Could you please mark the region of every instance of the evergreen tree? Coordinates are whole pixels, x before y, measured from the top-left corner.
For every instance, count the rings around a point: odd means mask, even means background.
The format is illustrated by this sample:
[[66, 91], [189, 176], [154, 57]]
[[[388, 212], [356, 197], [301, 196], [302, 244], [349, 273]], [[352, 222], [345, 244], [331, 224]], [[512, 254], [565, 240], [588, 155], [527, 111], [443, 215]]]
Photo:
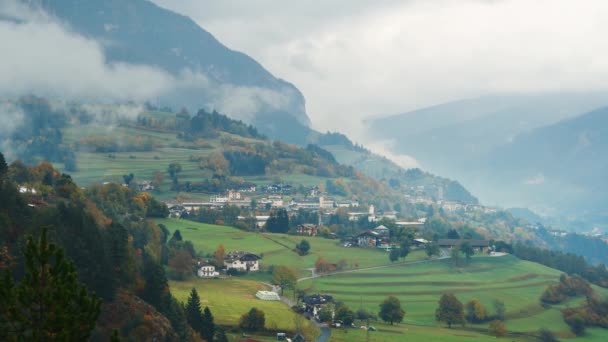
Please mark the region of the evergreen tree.
[[160, 311], [162, 311], [162, 305], [166, 295], [168, 286], [167, 279], [163, 267], [153, 260], [147, 253], [144, 257], [145, 260], [144, 265], [144, 276], [145, 284], [142, 295], [142, 298]]
[[8, 166], [5, 159], [3, 154], [0, 151], [0, 179], [1, 179], [7, 174], [8, 170]]
[[85, 286], [78, 282], [74, 265], [64, 257], [63, 250], [54, 244], [47, 241], [47, 232], [44, 228], [38, 243], [29, 237], [24, 251], [26, 272], [20, 283], [15, 284], [12, 276], [8, 270], [0, 279], [0, 340], [63, 341], [73, 341], [88, 340], [100, 312], [101, 300], [87, 290]]
[[392, 249], [389, 254], [389, 259], [392, 263], [393, 262], [397, 261], [400, 255], [400, 254], [399, 250], [395, 249]]
[[180, 341], [187, 341], [191, 340], [191, 337], [189, 331], [185, 312], [182, 304], [181, 304], [171, 295], [167, 292], [162, 298], [163, 303], [160, 312], [165, 315], [170, 322], [173, 329], [178, 335]]
[[201, 334], [202, 337], [208, 341], [213, 341], [213, 337], [215, 336], [215, 330], [214, 318], [209, 308], [205, 307], [202, 318], [203, 328]]
[[195, 288], [192, 289], [185, 308], [186, 319], [189, 325], [197, 332], [202, 336], [204, 331], [204, 321], [203, 314], [201, 308], [200, 299], [197, 292]]
[[399, 254], [400, 258], [401, 258], [405, 259], [410, 252], [410, 242], [407, 238], [400, 243]]
[[217, 333], [215, 339], [216, 342], [227, 342], [229, 341], [227, 337], [224, 329], [220, 328], [219, 328]]

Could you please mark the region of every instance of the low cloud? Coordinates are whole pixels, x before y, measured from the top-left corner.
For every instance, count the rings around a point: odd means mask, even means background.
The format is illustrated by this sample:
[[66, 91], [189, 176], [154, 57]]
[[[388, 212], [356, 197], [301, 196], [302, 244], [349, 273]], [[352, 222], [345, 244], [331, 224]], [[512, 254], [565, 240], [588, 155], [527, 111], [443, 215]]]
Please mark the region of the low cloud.
[[384, 140], [380, 141], [375, 141], [367, 143], [365, 147], [369, 149], [373, 152], [381, 155], [387, 158], [399, 166], [405, 169], [416, 168], [422, 168], [421, 164], [413, 157], [405, 154], [394, 153], [394, 141], [388, 140]]
[[305, 94], [309, 114], [315, 127], [321, 130], [336, 130], [347, 133], [362, 142], [365, 138], [361, 120], [379, 114], [394, 114], [444, 102], [496, 93], [604, 90], [608, 88], [608, 44], [605, 37], [608, 30], [608, 2], [604, 0], [575, 1], [563, 0], [457, 0], [423, 1], [384, 0], [378, 1], [346, 0], [306, 2], [290, 4], [275, 0], [244, 1], [152, 0], [157, 3], [191, 17], [230, 47], [248, 53], [275, 74], [295, 84]]
[[11, 102], [1, 101], [0, 104], [0, 118], [2, 118], [2, 124], [0, 124], [0, 150], [5, 156], [7, 160], [11, 160], [15, 158], [15, 152], [10, 145], [9, 139], [16, 128], [17, 129], [23, 122], [24, 116], [20, 108]]
[[254, 114], [262, 109], [277, 110], [288, 108], [291, 95], [288, 90], [280, 91], [254, 87], [243, 87], [227, 84], [216, 84], [202, 72], [184, 69], [176, 76], [156, 67], [123, 63], [108, 63], [104, 54], [103, 44], [112, 44], [112, 42], [98, 42], [71, 31], [51, 16], [10, 0], [0, 3], [0, 41], [3, 47], [0, 62], [0, 98], [9, 99], [29, 94], [69, 101], [100, 103], [133, 101], [139, 103], [146, 101], [157, 102], [162, 105], [167, 104], [177, 109], [184, 106], [194, 111], [200, 108], [214, 109], [237, 118], [250, 122]]

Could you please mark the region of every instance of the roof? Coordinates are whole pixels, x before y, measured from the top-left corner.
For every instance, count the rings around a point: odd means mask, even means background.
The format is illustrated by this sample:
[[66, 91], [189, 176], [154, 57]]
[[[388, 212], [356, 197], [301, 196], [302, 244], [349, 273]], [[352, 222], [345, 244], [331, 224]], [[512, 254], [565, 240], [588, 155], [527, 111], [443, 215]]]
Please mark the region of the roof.
[[333, 301], [333, 297], [330, 295], [308, 295], [303, 298], [303, 302], [309, 305], [312, 305], [325, 304]]
[[459, 246], [464, 243], [467, 242], [472, 246], [470, 247], [489, 247], [489, 244], [490, 246], [489, 240], [477, 240], [455, 239], [441, 239], [437, 242], [439, 246]]
[[389, 230], [389, 228], [387, 228], [387, 227], [383, 225], [380, 225], [375, 228], [373, 229], [376, 230]]
[[236, 260], [245, 261], [255, 261], [261, 259], [261, 257], [255, 254], [247, 252], [241, 251], [233, 251], [228, 254], [225, 258], [227, 262], [232, 262]]
[[358, 235], [358, 237], [363, 236], [367, 236], [365, 235], [376, 237], [380, 237], [380, 235], [376, 232], [368, 230], [369, 231], [366, 231]]

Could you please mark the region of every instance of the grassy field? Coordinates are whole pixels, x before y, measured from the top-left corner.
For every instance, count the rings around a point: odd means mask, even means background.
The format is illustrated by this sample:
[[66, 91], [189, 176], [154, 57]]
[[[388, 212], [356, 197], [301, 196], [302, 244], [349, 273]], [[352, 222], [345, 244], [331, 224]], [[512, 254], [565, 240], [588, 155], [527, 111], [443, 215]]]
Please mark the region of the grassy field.
[[171, 293], [180, 301], [186, 302], [192, 288], [196, 288], [201, 298], [201, 305], [209, 307], [214, 315], [216, 323], [223, 325], [229, 325], [234, 326], [238, 325], [240, 316], [255, 307], [264, 311], [266, 320], [266, 324], [268, 328], [293, 331], [296, 314], [285, 304], [281, 302], [261, 301], [254, 296], [258, 290], [269, 290], [268, 286], [254, 280], [235, 278], [229, 279], [194, 279], [187, 281], [170, 281]]
[[[205, 157], [220, 148], [221, 143], [219, 138], [204, 140], [209, 146], [201, 148], [192, 143], [177, 139], [175, 132], [161, 132], [130, 127], [83, 126], [64, 130], [64, 138], [66, 143], [78, 146], [83, 138], [94, 137], [109, 139], [120, 142], [135, 137], [153, 139], [155, 146], [152, 151], [135, 151], [107, 153], [101, 152], [77, 151], [78, 170], [70, 173], [79, 185], [86, 186], [108, 181], [122, 182], [122, 175], [133, 173], [137, 180], [151, 180], [156, 172], [162, 172], [165, 178], [160, 192], [155, 192], [155, 197], [164, 198], [175, 197], [175, 193], [170, 190], [170, 181], [167, 172], [168, 165], [174, 162], [179, 162], [184, 170], [179, 175], [180, 182], [199, 182], [212, 177], [210, 170], [201, 170], [196, 162], [190, 161], [190, 157]], [[277, 176], [268, 176], [244, 177], [245, 180], [261, 184], [282, 181], [305, 186], [315, 186], [325, 182], [325, 178], [302, 174], [296, 173]], [[203, 194], [189, 193], [188, 196], [195, 200], [208, 200], [210, 194]], [[249, 141], [250, 139], [235, 136], [223, 133], [236, 139]], [[59, 163], [54, 166], [58, 169], [63, 169], [63, 164]]]
[[[510, 332], [521, 333], [531, 333], [545, 327], [564, 337], [570, 336], [567, 325], [563, 322], [559, 308], [542, 308], [538, 299], [547, 285], [556, 281], [560, 275], [559, 271], [534, 263], [523, 261], [511, 256], [503, 257], [481, 257], [473, 258], [470, 265], [454, 270], [447, 261], [435, 261], [421, 264], [400, 266], [338, 275], [306, 281], [301, 285], [312, 291], [332, 294], [339, 300], [354, 308], [363, 308], [377, 313], [379, 303], [390, 294], [399, 297], [406, 311], [405, 324], [391, 329], [401, 331], [416, 331], [422, 335], [427, 328], [436, 333], [441, 326], [434, 321], [434, 315], [438, 300], [443, 293], [452, 292], [464, 303], [473, 298], [479, 299], [489, 311], [493, 313], [493, 300], [498, 299], [504, 301], [507, 309], [506, 325]], [[487, 330], [487, 323], [478, 325], [469, 324], [466, 329], [474, 329], [470, 333], [483, 332]], [[603, 336], [603, 331], [597, 330], [590, 334]], [[385, 341], [400, 340], [391, 338], [388, 334]], [[596, 289], [598, 292], [606, 294], [606, 290]]]
[[[264, 269], [271, 265], [288, 265], [297, 269], [303, 277], [311, 275], [310, 271], [318, 257], [323, 256], [330, 262], [337, 262], [342, 259], [346, 260], [349, 269], [364, 268], [388, 264], [388, 254], [383, 251], [373, 249], [351, 248], [341, 247], [338, 241], [315, 237], [305, 237], [311, 244], [310, 254], [302, 257], [293, 251], [296, 245], [304, 237], [281, 234], [251, 233], [229, 227], [197, 223], [185, 220], [171, 219], [160, 219], [155, 222], [164, 224], [172, 232], [178, 228], [184, 239], [192, 241], [197, 252], [204, 254], [213, 253], [218, 245], [223, 244], [226, 251], [243, 250], [262, 255], [261, 265]], [[420, 250], [412, 253], [407, 257], [407, 261], [421, 260], [426, 256]]]
[[[434, 315], [438, 300], [443, 293], [452, 292], [464, 303], [473, 298], [479, 299], [487, 308], [489, 313], [493, 313], [493, 300], [498, 299], [504, 301], [507, 309], [505, 322], [513, 340], [527, 340], [541, 328], [548, 328], [562, 338], [573, 338], [567, 326], [563, 321], [560, 311], [561, 307], [578, 305], [582, 299], [576, 299], [558, 306], [545, 308], [541, 306], [538, 299], [548, 284], [556, 282], [561, 273], [557, 270], [510, 256], [498, 257], [475, 256], [468, 265], [458, 268], [453, 268], [447, 260], [437, 260], [414, 264], [389, 264], [387, 254], [377, 250], [341, 247], [337, 241], [318, 238], [307, 238], [311, 244], [311, 255], [302, 257], [291, 251], [302, 237], [279, 234], [260, 234], [241, 231], [230, 227], [202, 224], [184, 220], [162, 219], [155, 222], [164, 224], [172, 231], [179, 229], [184, 239], [192, 241], [198, 252], [212, 253], [218, 244], [224, 244], [226, 250], [246, 250], [263, 255], [262, 267], [266, 268], [271, 265], [289, 265], [295, 267], [302, 276], [309, 276], [315, 261], [321, 255], [333, 262], [343, 258], [349, 261], [348, 268], [356, 271], [301, 281], [298, 286], [313, 292], [328, 293], [355, 309], [362, 308], [377, 313], [379, 303], [390, 294], [400, 298], [407, 313], [403, 324], [392, 326], [385, 325], [380, 322], [372, 322], [380, 331], [370, 332], [373, 341], [427, 340], [432, 341], [485, 341], [496, 338], [487, 335], [487, 324], [469, 324], [464, 328], [447, 329], [435, 321]], [[269, 281], [270, 274], [261, 272], [247, 277], [230, 281], [249, 285], [235, 285], [237, 292], [247, 288], [240, 297], [245, 298], [255, 292], [256, 287], [265, 287], [258, 281]], [[348, 332], [336, 329], [332, 334], [332, 341], [365, 341], [367, 332], [349, 328]], [[222, 298], [218, 303], [218, 314], [227, 322], [237, 319], [240, 314], [233, 311], [231, 307], [245, 308], [249, 302], [231, 304], [229, 299], [225, 306]], [[576, 340], [603, 340], [608, 335], [608, 331], [601, 329], [589, 329], [587, 336]], [[189, 283], [172, 283], [172, 290], [184, 297], [193, 285]], [[223, 283], [216, 281], [192, 280], [201, 286], [201, 294], [209, 286], [213, 287]], [[407, 262], [425, 260], [425, 255], [418, 251], [408, 255]], [[289, 319], [277, 319], [276, 324], [281, 327], [289, 327]], [[608, 291], [595, 287], [598, 293], [607, 295]], [[215, 288], [209, 294], [215, 297]]]

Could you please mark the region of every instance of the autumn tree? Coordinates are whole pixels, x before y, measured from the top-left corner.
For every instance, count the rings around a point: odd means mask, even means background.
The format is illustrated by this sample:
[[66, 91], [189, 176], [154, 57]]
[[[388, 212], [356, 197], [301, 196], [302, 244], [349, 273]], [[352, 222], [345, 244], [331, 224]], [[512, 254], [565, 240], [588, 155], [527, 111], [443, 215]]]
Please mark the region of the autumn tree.
[[474, 298], [465, 304], [466, 317], [467, 321], [474, 323], [478, 323], [482, 322], [486, 320], [488, 316], [487, 310], [479, 300]]
[[456, 297], [454, 294], [444, 294], [440, 299], [439, 306], [436, 310], [436, 320], [438, 321], [447, 323], [449, 328], [451, 328], [453, 324], [464, 324], [465, 320], [464, 318], [463, 305]]
[[172, 279], [181, 280], [185, 280], [191, 275], [192, 275], [194, 270], [193, 265], [194, 267], [193, 259], [189, 252], [185, 250], [178, 250], [173, 256], [169, 258], [168, 264], [170, 268], [170, 275]]
[[355, 313], [347, 306], [345, 305], [341, 305], [343, 306], [338, 307], [335, 313], [335, 315], [334, 319], [337, 320], [342, 321], [342, 323], [346, 326], [351, 326], [354, 321], [355, 317]]
[[281, 287], [281, 293], [282, 295], [285, 288], [294, 288], [297, 281], [297, 272], [291, 267], [280, 265], [274, 266], [272, 274], [272, 283]]
[[164, 177], [163, 173], [159, 172], [156, 172], [153, 177], [152, 184], [154, 186], [156, 190], [159, 190], [160, 185], [161, 186], [164, 179]]
[[315, 262], [315, 271], [319, 273], [324, 273], [329, 271], [329, 263], [328, 263], [326, 258], [322, 256], [319, 256]]
[[85, 286], [78, 281], [74, 264], [64, 257], [63, 250], [54, 244], [47, 241], [47, 230], [43, 229], [40, 239], [36, 242], [31, 236], [27, 240], [24, 253], [25, 261], [25, 276], [16, 285], [10, 271], [6, 270], [0, 278], [0, 340], [30, 341], [71, 341], [88, 340], [93, 329], [100, 312], [101, 300], [87, 290]]
[[220, 267], [220, 268], [224, 266], [225, 254], [225, 249], [222, 243], [216, 249], [214, 253], [214, 263], [216, 267]]
[[503, 337], [507, 335], [507, 330], [505, 325], [502, 321], [498, 320], [492, 320], [494, 321], [490, 322], [488, 330], [489, 334], [490, 334], [497, 337]]
[[380, 309], [379, 314], [380, 318], [386, 322], [390, 322], [391, 326], [395, 322], [401, 322], [405, 315], [405, 311], [402, 309], [400, 301], [396, 296], [390, 296], [384, 300], [380, 305]]
[[265, 327], [265, 315], [263, 311], [258, 309], [254, 307], [249, 310], [250, 311], [241, 316], [239, 323], [240, 328], [246, 330], [250, 331], [254, 331], [263, 330]]
[[200, 298], [195, 288], [192, 288], [191, 292], [186, 304], [185, 309], [186, 318], [189, 325], [197, 332], [203, 337], [203, 315], [200, 302]]

